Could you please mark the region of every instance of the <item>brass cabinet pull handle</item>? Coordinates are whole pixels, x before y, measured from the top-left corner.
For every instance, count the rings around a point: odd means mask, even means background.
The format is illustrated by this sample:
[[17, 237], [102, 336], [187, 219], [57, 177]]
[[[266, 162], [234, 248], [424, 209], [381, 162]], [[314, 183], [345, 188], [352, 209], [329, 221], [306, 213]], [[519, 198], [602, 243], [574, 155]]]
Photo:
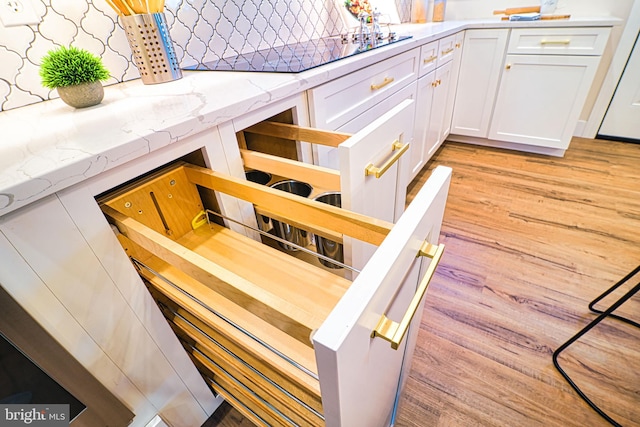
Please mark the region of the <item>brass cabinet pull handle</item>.
[[431, 63], [437, 60], [437, 56], [431, 56], [428, 58], [424, 59], [423, 63], [426, 64]]
[[461, 48], [462, 44], [461, 46], [461, 43], [456, 43], [455, 46], [457, 48]]
[[412, 300], [400, 323], [395, 322], [383, 315], [371, 335], [372, 338], [379, 337], [391, 343], [392, 349], [397, 350], [407, 332], [413, 318], [427, 289], [444, 252], [444, 244], [435, 245], [425, 242], [419, 252], [418, 256], [424, 256], [432, 259], [432, 260], [425, 273]]
[[393, 82], [395, 79], [392, 77], [385, 77], [383, 82], [379, 84], [373, 84], [370, 86], [371, 90], [378, 90]]
[[396, 140], [392, 145], [392, 151], [398, 150], [395, 154], [380, 167], [379, 168], [374, 166], [373, 163], [369, 163], [365, 168], [365, 176], [373, 175], [377, 178], [380, 178], [393, 164], [397, 162], [400, 158], [409, 148], [409, 144], [403, 144]]
[[511, 68], [511, 64], [507, 64], [505, 68], [507, 69], [505, 70], [510, 70]]
[[445, 51], [442, 51], [441, 54], [444, 55], [448, 54], [454, 51], [454, 48], [450, 48]]
[[571, 39], [566, 39], [568, 40], [541, 40], [540, 43], [542, 45], [555, 44], [566, 45], [570, 44]]

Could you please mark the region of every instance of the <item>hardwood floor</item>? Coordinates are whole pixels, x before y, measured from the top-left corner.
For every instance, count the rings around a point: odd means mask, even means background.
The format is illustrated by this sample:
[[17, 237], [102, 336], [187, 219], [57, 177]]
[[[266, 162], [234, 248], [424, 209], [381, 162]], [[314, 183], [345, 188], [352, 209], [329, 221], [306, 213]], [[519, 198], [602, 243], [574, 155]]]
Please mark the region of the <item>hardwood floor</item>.
[[[396, 426], [605, 426], [609, 425], [580, 399], [552, 365], [552, 352], [595, 317], [588, 309], [588, 303], [640, 263], [640, 145], [575, 138], [563, 159], [448, 142], [438, 152], [409, 189], [410, 201], [436, 164], [453, 167], [453, 177], [441, 237], [446, 246], [445, 254], [429, 289], [413, 365], [399, 408]], [[606, 320], [563, 354], [560, 364], [595, 402], [624, 426], [640, 426], [640, 330], [613, 319]], [[205, 426], [244, 426], [249, 424], [233, 410], [213, 416]], [[619, 313], [640, 322], [640, 294], [620, 308]], [[603, 301], [603, 309], [625, 291], [621, 290]]]

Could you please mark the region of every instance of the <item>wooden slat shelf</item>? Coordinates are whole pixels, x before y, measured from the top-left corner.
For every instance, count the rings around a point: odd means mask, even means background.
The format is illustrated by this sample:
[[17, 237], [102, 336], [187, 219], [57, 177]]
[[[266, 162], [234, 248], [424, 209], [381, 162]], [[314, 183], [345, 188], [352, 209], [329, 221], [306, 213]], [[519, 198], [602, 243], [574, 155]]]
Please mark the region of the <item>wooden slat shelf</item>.
[[[184, 309], [189, 313], [224, 335], [250, 354], [273, 365], [296, 381], [305, 384], [307, 388], [313, 390], [317, 388], [317, 381], [268, 351], [256, 341], [211, 313], [206, 307], [211, 307], [226, 318], [232, 319], [237, 326], [249, 331], [257, 338], [267, 343], [275, 349], [285, 354], [310, 371], [316, 374], [315, 355], [309, 341], [302, 342], [293, 338], [286, 333], [257, 316], [250, 308], [241, 306], [230, 301], [204, 284], [194, 279], [177, 268], [155, 257], [146, 260], [145, 264], [161, 277], [140, 268], [140, 273], [155, 290]], [[196, 296], [205, 306], [200, 305], [187, 295]], [[182, 292], [166, 282], [162, 278], [179, 286]], [[132, 242], [126, 242], [129, 246]]]

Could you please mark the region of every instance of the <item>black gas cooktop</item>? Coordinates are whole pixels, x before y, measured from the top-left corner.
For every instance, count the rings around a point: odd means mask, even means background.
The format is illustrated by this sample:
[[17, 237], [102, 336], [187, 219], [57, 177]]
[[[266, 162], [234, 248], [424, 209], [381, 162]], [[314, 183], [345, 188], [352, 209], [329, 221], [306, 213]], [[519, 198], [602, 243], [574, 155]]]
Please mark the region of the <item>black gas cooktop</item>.
[[234, 56], [182, 68], [186, 70], [227, 71], [269, 72], [288, 73], [297, 73], [355, 55], [379, 48], [411, 38], [411, 36], [398, 36], [392, 35], [378, 40], [368, 40], [363, 42], [354, 37], [341, 36], [329, 37], [275, 47]]

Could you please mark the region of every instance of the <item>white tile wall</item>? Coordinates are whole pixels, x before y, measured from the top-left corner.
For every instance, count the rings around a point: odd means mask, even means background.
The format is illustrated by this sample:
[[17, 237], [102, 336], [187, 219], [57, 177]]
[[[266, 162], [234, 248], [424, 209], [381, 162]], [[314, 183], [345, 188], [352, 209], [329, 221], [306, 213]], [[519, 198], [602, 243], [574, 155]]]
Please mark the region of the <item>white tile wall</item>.
[[[166, 0], [166, 15], [179, 60], [184, 66], [258, 49], [343, 32], [343, 25], [334, 0]], [[67, 0], [31, 0], [41, 21], [38, 25], [26, 25], [6, 28], [0, 24], [0, 112], [57, 97], [57, 92], [42, 87], [38, 71], [40, 60], [49, 50], [61, 45], [73, 45], [87, 50], [101, 57], [111, 76], [106, 85], [138, 78], [139, 74], [131, 58], [131, 53], [124, 32], [113, 11], [104, 0], [71, 1]], [[402, 22], [410, 21], [411, 0], [395, 0]]]

